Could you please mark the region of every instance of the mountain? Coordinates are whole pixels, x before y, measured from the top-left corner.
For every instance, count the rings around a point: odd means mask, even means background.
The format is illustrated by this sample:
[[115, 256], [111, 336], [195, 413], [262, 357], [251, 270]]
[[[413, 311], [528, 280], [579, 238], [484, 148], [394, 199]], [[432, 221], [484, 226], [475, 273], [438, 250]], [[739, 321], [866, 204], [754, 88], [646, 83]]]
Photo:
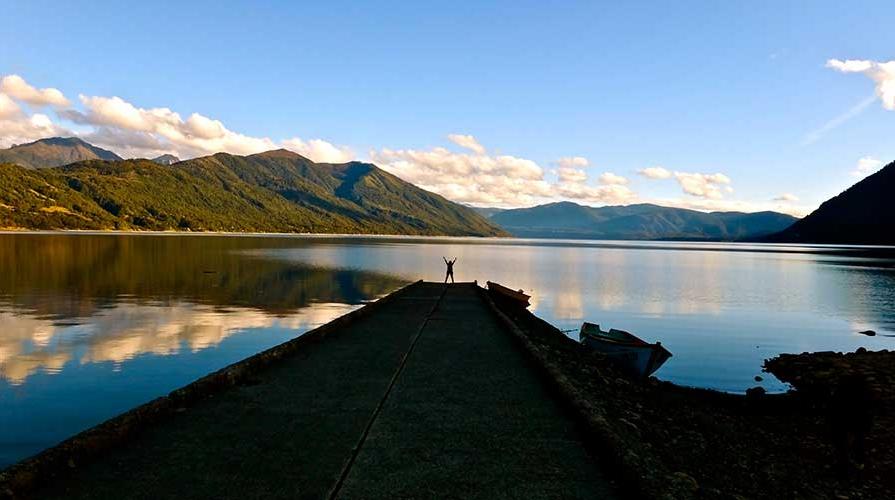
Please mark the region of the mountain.
[[88, 160], [61, 167], [36, 170], [9, 164], [0, 165], [0, 228], [162, 230], [448, 235], [506, 235], [503, 231], [468, 208], [416, 187], [370, 164], [355, 162], [343, 164], [318, 164], [289, 151], [275, 151], [249, 156], [239, 156], [221, 153], [164, 166], [149, 160], [101, 161]]
[[0, 150], [0, 163], [13, 163], [28, 168], [44, 168], [55, 167], [86, 160], [121, 160], [122, 158], [110, 151], [92, 145], [78, 138], [72, 137], [65, 138], [56, 137], [41, 139], [27, 144], [15, 145], [10, 148]]
[[823, 203], [818, 209], [780, 233], [770, 237], [769, 241], [816, 243], [895, 245], [895, 211], [891, 207], [892, 197], [895, 192], [895, 162], [892, 162], [874, 174], [867, 177], [840, 194]]
[[591, 207], [569, 202], [559, 202], [528, 208], [499, 211], [489, 218], [515, 236], [531, 237], [596, 239], [651, 240], [673, 239], [690, 240], [722, 240], [727, 241], [756, 239], [783, 230], [798, 219], [788, 215], [774, 212], [745, 213], [737, 212], [718, 212], [706, 213], [693, 210], [666, 207], [650, 204], [640, 204], [624, 206]]
[[158, 164], [165, 165], [170, 165], [182, 161], [177, 157], [170, 154], [163, 154], [163, 155], [156, 157], [150, 160]]

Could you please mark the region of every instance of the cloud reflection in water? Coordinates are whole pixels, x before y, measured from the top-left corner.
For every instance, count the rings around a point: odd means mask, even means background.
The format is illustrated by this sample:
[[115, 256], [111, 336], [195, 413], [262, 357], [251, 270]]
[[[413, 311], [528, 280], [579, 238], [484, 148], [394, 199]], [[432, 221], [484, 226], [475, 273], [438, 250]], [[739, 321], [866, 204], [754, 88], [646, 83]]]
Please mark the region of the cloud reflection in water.
[[0, 310], [0, 322], [3, 326], [3, 333], [0, 337], [0, 377], [13, 385], [21, 385], [33, 373], [59, 374], [70, 360], [81, 364], [112, 362], [118, 370], [128, 361], [145, 354], [164, 356], [174, 355], [186, 350], [194, 352], [217, 346], [226, 339], [240, 332], [253, 329], [274, 328], [293, 330], [297, 333], [325, 323], [354, 309], [357, 305], [334, 303], [313, 303], [287, 315], [275, 315], [254, 309], [238, 307], [223, 308], [186, 302], [176, 302], [166, 305], [123, 302], [99, 311], [81, 324], [69, 322], [62, 323], [33, 315]]

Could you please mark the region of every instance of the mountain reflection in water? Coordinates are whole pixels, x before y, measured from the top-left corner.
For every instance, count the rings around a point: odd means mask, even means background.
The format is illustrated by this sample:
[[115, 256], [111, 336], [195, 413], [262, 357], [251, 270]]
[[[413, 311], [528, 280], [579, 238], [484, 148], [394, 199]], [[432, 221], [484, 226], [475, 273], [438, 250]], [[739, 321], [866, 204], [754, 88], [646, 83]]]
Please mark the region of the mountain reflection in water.
[[243, 238], [210, 236], [18, 234], [0, 234], [0, 467], [34, 453], [77, 432], [225, 366], [294, 337], [402, 286], [407, 281], [380, 273], [327, 268], [246, 256], [245, 250], [296, 244], [281, 238]]
[[[632, 331], [648, 341], [661, 340], [675, 355], [656, 375], [681, 384], [741, 392], [754, 384], [763, 360], [781, 353], [822, 350], [891, 349], [895, 346], [895, 258], [892, 248], [834, 246], [397, 237], [172, 235], [21, 233], [0, 235], [0, 466], [18, 460], [96, 423], [301, 333], [417, 279], [444, 280], [443, 257], [458, 259], [455, 269], [457, 281], [492, 280], [532, 293], [532, 311], [561, 329], [576, 331], [583, 320]], [[761, 385], [771, 391], [786, 390], [783, 384], [767, 374]], [[875, 329], [877, 337], [867, 337], [856, 332]]]

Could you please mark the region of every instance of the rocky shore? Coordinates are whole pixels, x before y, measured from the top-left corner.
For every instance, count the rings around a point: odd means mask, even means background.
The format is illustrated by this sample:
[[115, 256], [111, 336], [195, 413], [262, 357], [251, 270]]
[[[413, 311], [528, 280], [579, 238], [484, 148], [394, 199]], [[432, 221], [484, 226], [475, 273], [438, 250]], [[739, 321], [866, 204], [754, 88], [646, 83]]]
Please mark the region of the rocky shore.
[[[789, 393], [768, 395], [757, 389], [744, 396], [682, 387], [652, 378], [640, 382], [622, 377], [599, 355], [585, 348], [527, 311], [502, 305], [500, 309], [518, 326], [528, 345], [585, 425], [602, 427], [597, 438], [601, 453], [612, 462], [634, 496], [646, 498], [703, 498], [714, 499], [753, 498], [890, 498], [895, 490], [895, 435], [892, 425], [891, 401], [895, 400], [891, 369], [895, 364], [895, 353], [861, 351], [848, 354], [826, 353], [784, 355], [767, 362], [766, 369], [794, 387]], [[842, 400], [841, 385], [856, 373], [869, 384], [868, 396]], [[854, 458], [857, 438], [854, 429], [863, 425], [869, 413], [871, 422], [864, 437], [867, 452], [861, 461]], [[840, 461], [842, 436], [846, 438], [847, 464]], [[834, 405], [844, 403], [856, 413], [850, 416]]]

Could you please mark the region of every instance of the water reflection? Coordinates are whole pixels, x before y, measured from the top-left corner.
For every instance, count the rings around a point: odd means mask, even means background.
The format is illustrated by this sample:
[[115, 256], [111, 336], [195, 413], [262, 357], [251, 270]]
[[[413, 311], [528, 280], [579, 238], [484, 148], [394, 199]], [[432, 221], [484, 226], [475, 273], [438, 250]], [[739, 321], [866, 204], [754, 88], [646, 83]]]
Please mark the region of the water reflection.
[[[895, 347], [885, 335], [895, 333], [895, 260], [892, 249], [820, 246], [602, 242], [523, 240], [490, 240], [381, 240], [319, 241], [317, 245], [254, 251], [255, 255], [292, 262], [335, 267], [349, 266], [413, 278], [439, 279], [441, 255], [458, 255], [457, 280], [496, 281], [532, 292], [532, 310], [561, 329], [576, 331], [583, 319], [633, 331], [649, 341], [660, 340], [676, 355], [656, 374], [682, 384], [740, 392], [753, 385], [764, 359], [781, 353], [811, 350], [852, 350], [860, 346], [882, 349]], [[876, 339], [855, 335], [855, 323], [882, 333]], [[786, 388], [767, 375], [763, 386], [772, 391]]]
[[[675, 355], [656, 375], [683, 384], [736, 391], [751, 387], [764, 359], [783, 352], [895, 348], [895, 268], [893, 249], [821, 246], [658, 243], [380, 237], [242, 237], [171, 235], [126, 235], [0, 234], [0, 466], [17, 460], [115, 414], [167, 392], [219, 368], [284, 341], [415, 279], [443, 280], [443, 256], [459, 257], [455, 270], [457, 281], [497, 281], [532, 293], [532, 310], [562, 330], [576, 330], [584, 319], [635, 332], [649, 341], [661, 340]], [[768, 390], [785, 389], [770, 376], [763, 383]], [[864, 337], [855, 332], [876, 329], [877, 337]]]
[[128, 235], [0, 234], [0, 468], [129, 408], [163, 394], [219, 368], [301, 334], [406, 283], [405, 279], [373, 272], [330, 268], [246, 256], [244, 250], [290, 248], [313, 243], [294, 239]]
[[176, 355], [185, 350], [194, 352], [218, 345], [230, 336], [242, 331], [272, 328], [303, 331], [325, 323], [354, 309], [357, 305], [337, 303], [319, 303], [300, 308], [292, 315], [274, 316], [258, 310], [241, 307], [220, 310], [210, 306], [183, 302], [168, 304], [147, 305], [124, 302], [99, 311], [83, 324], [64, 323], [28, 314], [0, 311], [0, 324], [4, 325], [3, 334], [0, 338], [0, 377], [15, 386], [23, 384], [27, 377], [35, 373], [56, 374], [62, 372], [67, 363], [112, 363], [114, 371], [120, 371], [124, 363], [143, 354], [166, 356]]

